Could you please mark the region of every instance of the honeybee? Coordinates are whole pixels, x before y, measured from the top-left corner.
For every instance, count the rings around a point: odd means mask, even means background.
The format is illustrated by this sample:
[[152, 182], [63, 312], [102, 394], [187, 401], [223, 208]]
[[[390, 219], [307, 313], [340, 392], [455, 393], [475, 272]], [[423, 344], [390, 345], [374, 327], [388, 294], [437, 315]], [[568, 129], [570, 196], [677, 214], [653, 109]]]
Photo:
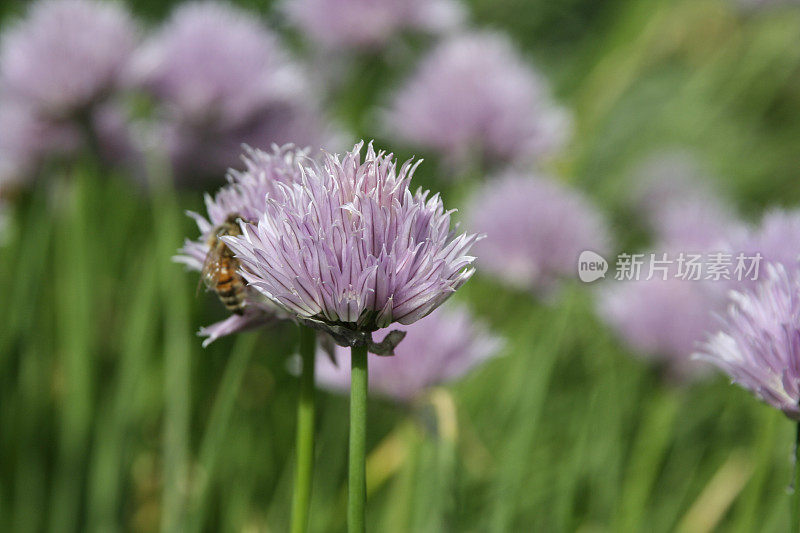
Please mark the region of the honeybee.
[[238, 272], [239, 264], [233, 253], [220, 237], [227, 236], [236, 236], [242, 234], [239, 222], [243, 220], [238, 214], [231, 214], [225, 221], [213, 230], [207, 242], [209, 249], [201, 273], [201, 280], [209, 290], [213, 290], [228, 310], [235, 314], [243, 314], [245, 304], [244, 300], [246, 283]]

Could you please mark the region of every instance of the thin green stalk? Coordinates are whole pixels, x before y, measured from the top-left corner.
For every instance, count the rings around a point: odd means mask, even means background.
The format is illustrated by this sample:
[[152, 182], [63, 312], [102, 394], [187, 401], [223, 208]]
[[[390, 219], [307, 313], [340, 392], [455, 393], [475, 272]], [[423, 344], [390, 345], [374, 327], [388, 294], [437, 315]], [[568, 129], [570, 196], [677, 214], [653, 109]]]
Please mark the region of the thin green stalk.
[[618, 525], [614, 529], [620, 531], [636, 531], [640, 529], [647, 512], [647, 503], [658, 477], [659, 468], [668, 450], [673, 433], [672, 427], [680, 409], [680, 398], [671, 390], [658, 391], [648, 406], [633, 447], [628, 465], [628, 471], [622, 487], [618, 510], [615, 516]]
[[208, 501], [210, 480], [214, 478], [220, 457], [225, 451], [225, 438], [228, 434], [236, 397], [239, 392], [258, 337], [254, 334], [238, 335], [218, 388], [198, 453], [199, 466], [204, 475], [204, 481], [199, 484], [193, 505], [190, 526], [187, 531], [191, 533], [202, 531], [210, 505]]
[[189, 467], [189, 439], [191, 408], [190, 396], [191, 352], [188, 288], [183, 275], [178, 267], [171, 262], [170, 258], [181, 243], [181, 216], [176, 194], [165, 161], [149, 161], [148, 170], [152, 191], [152, 203], [158, 255], [157, 259], [163, 270], [159, 273], [162, 282], [164, 331], [163, 346], [164, 361], [163, 376], [164, 411], [162, 443], [163, 447], [163, 482], [161, 530], [165, 532], [185, 531], [188, 506], [187, 490]]
[[539, 426], [539, 421], [544, 408], [544, 402], [550, 383], [556, 362], [561, 352], [562, 340], [567, 333], [572, 319], [575, 294], [571, 293], [564, 298], [564, 307], [558, 320], [541, 335], [536, 332], [530, 333], [537, 338], [535, 348], [529, 349], [531, 337], [527, 334], [515, 340], [515, 345], [509, 345], [509, 353], [517, 353], [519, 357], [518, 368], [515, 375], [530, 376], [529, 380], [517, 384], [518, 395], [511, 404], [513, 416], [510, 426], [515, 429], [507, 434], [505, 457], [517, 459], [502, 462], [494, 479], [493, 496], [494, 502], [488, 516], [489, 523], [487, 529], [496, 533], [509, 531], [512, 527], [519, 496], [530, 467], [526, 458], [530, 455]]
[[157, 321], [155, 310], [160, 302], [158, 298], [158, 266], [152, 254], [146, 254], [144, 260], [133, 268], [128, 283], [133, 289], [129, 298], [124, 330], [119, 341], [119, 360], [113, 395], [95, 421], [95, 436], [89, 469], [88, 494], [88, 531], [120, 531], [118, 515], [123, 485], [122, 481], [126, 456], [129, 450], [127, 436], [135, 419], [136, 414], [133, 401], [145, 376], [147, 360], [142, 354], [152, 352]]
[[351, 380], [350, 413], [349, 465], [348, 480], [348, 533], [362, 533], [366, 531], [365, 522], [366, 487], [365, 474], [366, 428], [368, 377], [367, 347], [363, 346], [352, 347], [351, 354]]
[[300, 395], [298, 400], [296, 444], [296, 474], [292, 505], [292, 533], [304, 533], [308, 530], [309, 511], [313, 474], [315, 410], [315, 353], [316, 335], [313, 329], [300, 325], [300, 354], [302, 361], [302, 367], [300, 379]]
[[89, 443], [89, 434], [93, 418], [92, 393], [94, 388], [92, 359], [93, 329], [87, 325], [92, 324], [93, 287], [89, 261], [90, 247], [86, 197], [91, 186], [86, 170], [80, 169], [69, 176], [74, 180], [64, 184], [68, 200], [60, 226], [56, 249], [58, 270], [57, 285], [57, 327], [64, 387], [59, 423], [60, 427], [59, 457], [53, 484], [49, 530], [55, 533], [74, 531], [78, 529], [81, 501], [81, 490], [85, 469], [84, 465]]
[[794, 533], [800, 533], [800, 422], [798, 422], [797, 427], [795, 445], [795, 453], [794, 474], [793, 489], [792, 518], [791, 531]]

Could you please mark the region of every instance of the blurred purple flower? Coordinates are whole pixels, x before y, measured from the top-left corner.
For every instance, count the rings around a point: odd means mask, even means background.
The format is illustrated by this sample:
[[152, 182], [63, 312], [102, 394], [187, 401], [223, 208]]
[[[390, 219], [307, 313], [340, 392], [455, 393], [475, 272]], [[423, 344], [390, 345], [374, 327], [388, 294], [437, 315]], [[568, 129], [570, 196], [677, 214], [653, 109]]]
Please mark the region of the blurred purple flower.
[[376, 153], [370, 143], [362, 162], [361, 153], [363, 142], [342, 157], [326, 154], [322, 163], [306, 160], [301, 182], [279, 186], [277, 193], [268, 195], [266, 212], [255, 225], [243, 225], [244, 236], [223, 238], [241, 262], [243, 274], [248, 283], [278, 305], [302, 320], [339, 333], [366, 334], [395, 322], [409, 324], [425, 316], [442, 303], [473, 274], [472, 259], [467, 253], [478, 236], [456, 233], [450, 230], [450, 211], [445, 211], [439, 195], [430, 196], [427, 191], [409, 192], [409, 182], [416, 167], [409, 159], [398, 168], [392, 154]]
[[[0, 183], [20, 183], [33, 177], [45, 161], [75, 156], [86, 144], [85, 132], [73, 121], [50, 120], [43, 118], [32, 108], [14, 100], [0, 99]], [[135, 162], [136, 152], [130, 138], [125, 113], [119, 106], [111, 102], [106, 102], [95, 107], [89, 116], [89, 123], [96, 134], [98, 155], [108, 162], [120, 164]]]
[[[240, 216], [243, 220], [255, 221], [261, 218], [266, 208], [265, 196], [277, 195], [282, 186], [291, 184], [300, 179], [300, 161], [306, 157], [306, 152], [288, 145], [281, 147], [274, 146], [270, 152], [250, 149], [243, 158], [246, 168], [242, 171], [231, 170], [228, 174], [229, 184], [224, 187], [213, 197], [206, 195], [207, 218], [197, 213], [188, 213], [196, 220], [201, 236], [195, 240], [187, 240], [175, 260], [188, 266], [190, 270], [201, 271], [209, 251], [208, 241], [215, 229], [226, 221], [233, 214]], [[243, 315], [232, 315], [225, 320], [202, 329], [200, 334], [208, 338], [203, 342], [204, 347], [220, 337], [266, 324], [283, 317], [283, 313], [257, 291], [248, 287], [245, 296], [245, 310]]]
[[[397, 348], [394, 357], [373, 357], [370, 363], [369, 387], [372, 392], [400, 401], [411, 401], [431, 387], [458, 379], [480, 364], [497, 355], [504, 342], [492, 335], [482, 323], [474, 321], [467, 309], [456, 306], [446, 306], [427, 317], [409, 326], [405, 339]], [[322, 387], [337, 391], [347, 391], [350, 385], [350, 351], [340, 347], [335, 350], [335, 364], [327, 354], [319, 353], [317, 357], [317, 382]]]
[[727, 285], [720, 282], [683, 280], [670, 276], [665, 280], [656, 275], [652, 278], [612, 283], [601, 288], [598, 297], [598, 314], [632, 349], [662, 365], [670, 377], [680, 380], [702, 376], [707, 369], [705, 365], [691, 360], [692, 355], [708, 333], [715, 330], [717, 325], [716, 314], [725, 310]]
[[610, 249], [610, 238], [606, 223], [600, 213], [580, 194], [554, 181], [545, 178], [514, 173], [506, 173], [477, 191], [468, 210], [468, 224], [471, 229], [486, 234], [487, 238], [476, 244], [475, 252], [481, 269], [519, 288], [544, 292], [550, 291], [559, 277], [575, 275], [580, 253], [586, 249], [602, 254]]
[[91, 0], [42, 0], [33, 4], [26, 17], [4, 31], [0, 45], [0, 86], [6, 98], [13, 98], [29, 106], [42, 117], [63, 119], [73, 118], [104, 98], [114, 89], [137, 42], [137, 31], [133, 20], [120, 4]]
[[227, 130], [220, 129], [215, 131], [200, 129], [180, 122], [165, 120], [154, 128], [152, 141], [166, 145], [169, 152], [176, 180], [185, 185], [190, 185], [206, 178], [214, 179], [226, 169], [235, 165], [243, 145], [252, 146], [269, 146], [273, 144], [284, 145], [296, 140], [302, 145], [317, 145], [324, 138], [334, 145], [339, 144], [336, 134], [328, 130], [322, 123], [316, 111], [302, 106], [292, 107], [291, 103], [283, 107], [277, 104], [259, 115], [257, 119], [240, 127]]
[[291, 142], [300, 145], [318, 145], [325, 137], [325, 126], [305, 72], [289, 58], [278, 39], [252, 15], [227, 3], [195, 2], [178, 7], [168, 22], [138, 53], [129, 72], [129, 83], [144, 89], [161, 105], [163, 114], [156, 129], [156, 144], [165, 145], [172, 160], [177, 177], [191, 180], [216, 175], [236, 163], [242, 142], [257, 147]]
[[733, 303], [729, 308], [721, 330], [712, 336], [696, 358], [712, 363], [728, 374], [734, 382], [755, 394], [761, 400], [781, 410], [791, 419], [800, 420], [800, 320], [800, 285], [795, 267], [789, 275], [783, 265], [779, 263], [767, 266], [766, 275], [753, 290], [732, 293]]
[[463, 6], [456, 0], [286, 0], [284, 10], [289, 18], [309, 39], [328, 49], [353, 48], [369, 49], [382, 47], [396, 37], [398, 33], [407, 30], [414, 30], [437, 33], [458, 27], [465, 18]]
[[563, 109], [556, 106], [550, 97], [545, 80], [520, 57], [506, 37], [496, 33], [473, 33], [455, 37], [441, 44], [424, 60], [416, 72], [396, 94], [385, 119], [388, 130], [410, 143], [441, 152], [455, 164], [504, 162], [521, 159], [526, 160], [546, 156], [563, 147], [570, 131], [570, 119]]
[[81, 144], [80, 133], [68, 125], [41, 119], [30, 107], [4, 98], [0, 102], [0, 189], [13, 183], [20, 183], [32, 177], [45, 156], [56, 157], [74, 152]]
[[688, 198], [684, 201], [665, 205], [655, 216], [656, 231], [660, 249], [679, 249], [686, 252], [709, 251], [721, 251], [725, 249], [725, 243], [729, 241], [732, 236], [740, 234], [744, 229], [743, 223], [735, 217], [733, 212], [714, 200], [706, 201], [700, 198]]

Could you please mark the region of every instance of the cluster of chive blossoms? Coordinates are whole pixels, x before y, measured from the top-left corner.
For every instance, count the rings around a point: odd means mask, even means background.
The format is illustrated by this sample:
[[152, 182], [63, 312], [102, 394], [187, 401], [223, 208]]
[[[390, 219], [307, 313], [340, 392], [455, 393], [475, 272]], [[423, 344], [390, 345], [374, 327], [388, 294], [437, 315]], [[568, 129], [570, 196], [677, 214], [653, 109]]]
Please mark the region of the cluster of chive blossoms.
[[[427, 317], [407, 327], [407, 335], [397, 349], [394, 357], [376, 357], [370, 363], [369, 389], [381, 395], [402, 402], [412, 401], [431, 387], [458, 379], [477, 366], [498, 355], [503, 344], [502, 340], [491, 334], [484, 324], [475, 321], [466, 308], [448, 304]], [[340, 347], [335, 350], [334, 359], [321, 351], [317, 355], [317, 381], [320, 386], [335, 391], [347, 391], [350, 385], [350, 351]]]
[[724, 311], [727, 300], [726, 295], [727, 286], [723, 283], [704, 281], [687, 281], [670, 277], [663, 279], [657, 275], [652, 278], [633, 281], [615, 282], [601, 288], [597, 300], [598, 314], [629, 346], [659, 367], [666, 379], [682, 382], [708, 375], [707, 366], [691, 359], [698, 345], [717, 324], [715, 313]]
[[450, 211], [446, 211], [439, 196], [420, 190], [413, 194], [408, 187], [416, 166], [410, 159], [398, 167], [391, 153], [376, 152], [370, 143], [362, 160], [363, 142], [342, 157], [326, 153], [321, 163], [306, 159], [301, 166], [301, 178], [296, 182], [279, 184], [275, 193], [267, 195], [265, 212], [256, 225], [243, 224], [243, 235], [222, 237], [241, 263], [243, 275], [249, 286], [301, 321], [330, 331], [340, 344], [357, 341], [347, 334], [367, 335], [394, 322], [409, 324], [427, 316], [474, 274], [473, 257], [467, 254], [479, 236], [453, 232], [450, 227]]
[[152, 141], [168, 153], [175, 176], [181, 181], [196, 181], [203, 178], [211, 179], [236, 164], [241, 145], [266, 146], [291, 142], [304, 146], [318, 146], [330, 137], [306, 71], [293, 61], [276, 36], [249, 13], [226, 3], [192, 2], [179, 6], [161, 29], [149, 39], [137, 53], [128, 72], [128, 83], [151, 97], [160, 106]]
[[487, 238], [476, 244], [475, 252], [482, 272], [489, 273], [512, 286], [542, 294], [550, 293], [557, 287], [559, 279], [574, 276], [581, 251], [591, 250], [602, 255], [608, 251], [611, 240], [605, 219], [588, 200], [579, 193], [551, 179], [512, 172], [507, 172], [493, 180], [475, 193], [467, 209], [467, 224], [473, 230], [486, 234]]
[[[708, 365], [692, 360], [692, 356], [698, 345], [717, 325], [716, 315], [724, 312], [730, 287], [725, 281], [689, 280], [678, 278], [675, 261], [679, 254], [729, 253], [728, 239], [742, 231], [742, 223], [734, 216], [733, 211], [705, 181], [706, 177], [693, 157], [683, 151], [657, 154], [638, 167], [634, 175], [641, 184], [635, 192], [634, 206], [646, 220], [655, 239], [651, 251], [646, 254], [639, 279], [611, 282], [600, 287], [596, 301], [599, 315], [624, 342], [656, 365], [667, 380], [683, 382], [708, 376]], [[671, 260], [666, 277], [656, 270], [650, 277], [651, 253], [656, 261]]]
[[117, 4], [92, 0], [48, 0], [35, 3], [26, 18], [4, 32], [0, 57], [3, 95], [25, 103], [38, 112], [51, 117], [65, 118], [90, 106], [103, 97], [114, 88], [137, 42], [136, 26], [128, 14]]
[[789, 272], [780, 264], [769, 264], [766, 269], [766, 277], [754, 288], [732, 294], [733, 301], [726, 316], [721, 330], [711, 337], [696, 358], [715, 365], [728, 374], [734, 382], [754, 393], [761, 400], [779, 409], [792, 419], [800, 420], [800, 316], [800, 284], [796, 267]]
[[552, 101], [544, 79], [517, 54], [507, 37], [493, 33], [472, 33], [451, 38], [434, 49], [395, 96], [385, 117], [387, 129], [401, 139], [416, 146], [435, 149], [456, 165], [489, 164], [535, 160], [552, 154], [565, 144], [571, 129], [570, 120], [566, 112]]
[[112, 100], [113, 93], [121, 86], [124, 71], [138, 41], [138, 32], [134, 20], [120, 5], [94, 0], [44, 0], [32, 4], [25, 17], [12, 23], [3, 33], [0, 49], [0, 180], [19, 181], [33, 174], [47, 157], [71, 155], [87, 143], [86, 132], [91, 130], [105, 156], [115, 155], [128, 142], [123, 123], [123, 113]]
[[[300, 180], [300, 161], [307, 157], [307, 151], [296, 149], [291, 145], [275, 146], [268, 152], [249, 148], [243, 158], [245, 169], [241, 171], [231, 170], [227, 174], [228, 184], [219, 190], [215, 196], [205, 195], [207, 217], [196, 213], [189, 213], [195, 220], [201, 233], [197, 240], [187, 240], [175, 260], [186, 265], [190, 270], [201, 271], [209, 252], [208, 242], [216, 227], [220, 226], [232, 215], [236, 215], [244, 221], [258, 221], [265, 211], [265, 197], [277, 195], [282, 185], [288, 185]], [[202, 329], [199, 334], [206, 337], [204, 346], [223, 336], [264, 325], [285, 317], [281, 310], [252, 288], [247, 286], [245, 294], [245, 309], [242, 315], [235, 314], [222, 321]]]
[[360, 49], [375, 49], [386, 45], [402, 31], [409, 30], [430, 33], [437, 33], [458, 27], [465, 18], [463, 6], [456, 0], [287, 0], [283, 7], [290, 21], [315, 43], [329, 49], [355, 48]]

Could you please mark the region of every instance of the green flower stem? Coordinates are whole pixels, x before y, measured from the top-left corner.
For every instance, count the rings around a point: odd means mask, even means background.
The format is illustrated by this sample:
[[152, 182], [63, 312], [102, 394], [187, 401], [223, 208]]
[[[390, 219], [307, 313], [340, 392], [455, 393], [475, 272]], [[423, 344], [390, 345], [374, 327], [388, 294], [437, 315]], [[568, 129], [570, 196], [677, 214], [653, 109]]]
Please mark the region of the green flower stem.
[[351, 382], [350, 415], [349, 464], [348, 489], [348, 533], [365, 533], [365, 514], [366, 492], [365, 469], [366, 433], [366, 421], [368, 378], [367, 348], [362, 346], [352, 348], [351, 355]]
[[292, 506], [292, 522], [291, 529], [292, 533], [304, 533], [308, 530], [309, 511], [313, 474], [314, 452], [315, 400], [315, 351], [316, 335], [314, 330], [304, 326], [300, 326], [300, 353], [302, 361], [302, 368], [300, 380], [300, 395], [298, 401], [296, 443], [296, 472]]

